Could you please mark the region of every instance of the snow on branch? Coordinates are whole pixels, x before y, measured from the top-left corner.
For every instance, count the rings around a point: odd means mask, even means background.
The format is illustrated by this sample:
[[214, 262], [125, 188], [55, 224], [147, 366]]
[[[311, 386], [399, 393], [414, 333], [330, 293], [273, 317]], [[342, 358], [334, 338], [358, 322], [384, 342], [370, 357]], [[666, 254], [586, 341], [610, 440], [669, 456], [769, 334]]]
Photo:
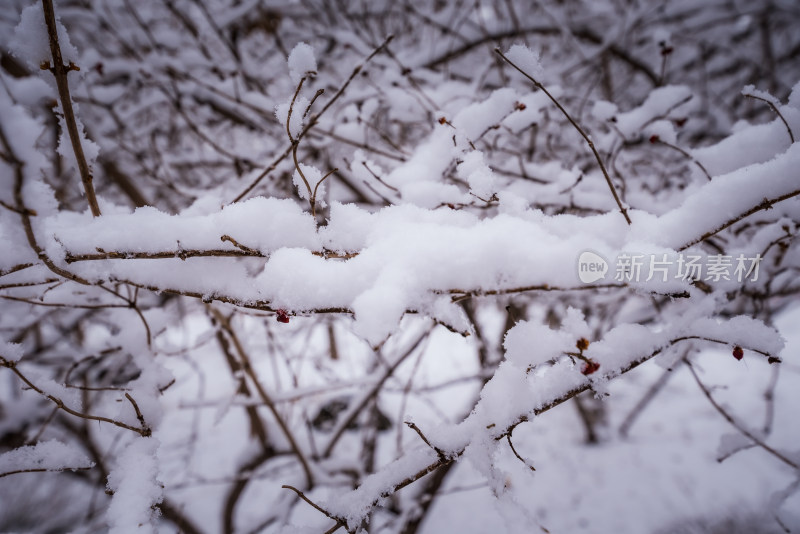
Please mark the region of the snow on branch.
[[67, 470], [89, 470], [96, 464], [91, 461], [82, 453], [70, 446], [56, 440], [38, 442], [37, 444], [22, 447], [0, 454], [0, 478], [16, 474], [36, 472], [55, 472]]

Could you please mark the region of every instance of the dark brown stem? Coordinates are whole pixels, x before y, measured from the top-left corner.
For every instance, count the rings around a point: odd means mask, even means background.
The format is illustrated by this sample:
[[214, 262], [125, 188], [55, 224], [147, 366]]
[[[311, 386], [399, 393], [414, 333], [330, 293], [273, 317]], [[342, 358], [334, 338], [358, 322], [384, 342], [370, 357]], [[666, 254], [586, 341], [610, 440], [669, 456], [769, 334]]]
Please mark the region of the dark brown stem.
[[131, 404], [134, 409], [138, 421], [139, 421], [141, 428], [146, 430], [149, 434], [150, 430], [149, 425], [147, 425], [141, 412], [138, 405], [134, 399], [130, 394], [126, 392], [125, 396]]
[[66, 264], [85, 261], [107, 260], [116, 259], [165, 259], [178, 258], [182, 260], [194, 257], [265, 257], [261, 253], [252, 249], [245, 250], [241, 248], [239, 250], [223, 249], [195, 250], [179, 250], [156, 252], [109, 251], [100, 250], [95, 254], [77, 254], [67, 253], [65, 259]]
[[52, 0], [42, 0], [45, 22], [47, 26], [49, 41], [53, 62], [52, 71], [55, 76], [65, 122], [77, 163], [87, 200], [93, 216], [97, 217], [101, 214], [92, 183], [93, 179], [86, 160], [81, 143], [80, 136], [72, 105], [67, 75], [70, 70], [78, 70], [72, 63], [68, 66], [64, 65], [58, 38], [57, 27]]
[[175, 507], [168, 499], [164, 499], [162, 502], [156, 505], [161, 512], [163, 517], [174, 524], [178, 529], [181, 534], [202, 534], [202, 530], [198, 527], [186, 516]]
[[318, 189], [321, 184], [330, 176], [334, 173], [338, 171], [338, 168], [334, 168], [322, 177], [317, 183], [314, 188], [311, 196], [312, 216], [316, 218], [316, 207], [317, 201], [316, 203]]
[[[152, 434], [150, 428], [144, 425], [140, 428], [131, 426], [119, 421], [100, 416], [83, 413], [70, 408], [59, 398], [45, 392], [32, 383], [16, 366], [16, 362], [0, 357], [0, 366], [8, 368], [23, 382], [31, 389], [54, 403], [56, 407], [71, 415], [84, 419], [93, 420], [109, 423], [114, 425], [137, 433], [144, 437], [148, 437]], [[137, 416], [141, 415], [136, 407]]]
[[[452, 295], [453, 302], [459, 302], [474, 297], [511, 294], [532, 291], [581, 291], [611, 288], [626, 288], [628, 284], [617, 283], [612, 284], [590, 284], [572, 287], [562, 287], [552, 286], [545, 284], [504, 289], [490, 290], [477, 289], [473, 290], [453, 289], [442, 293], [448, 293]], [[440, 293], [438, 290], [433, 293]]]

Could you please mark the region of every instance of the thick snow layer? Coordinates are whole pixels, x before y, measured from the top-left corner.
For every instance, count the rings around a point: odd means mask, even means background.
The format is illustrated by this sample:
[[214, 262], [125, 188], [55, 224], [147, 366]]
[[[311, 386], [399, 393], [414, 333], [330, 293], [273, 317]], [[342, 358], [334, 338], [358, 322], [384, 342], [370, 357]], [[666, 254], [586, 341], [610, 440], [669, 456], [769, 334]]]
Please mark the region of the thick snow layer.
[[[272, 306], [298, 311], [333, 308], [353, 311], [359, 333], [375, 345], [392, 333], [405, 311], [417, 311], [434, 316], [459, 330], [469, 330], [455, 304], [447, 304], [448, 294], [532, 287], [572, 288], [581, 286], [576, 262], [582, 251], [591, 250], [610, 261], [626, 253], [640, 253], [652, 258], [676, 258], [676, 252], [769, 199], [778, 199], [798, 190], [792, 171], [800, 165], [800, 145], [794, 145], [770, 161], [742, 168], [700, 186], [681, 205], [658, 217], [632, 209], [630, 227], [615, 213], [580, 218], [572, 216], [547, 217], [534, 210], [485, 218], [452, 209], [427, 210], [413, 205], [393, 206], [372, 214], [355, 207], [333, 204], [328, 225], [317, 232], [312, 216], [293, 201], [257, 198], [204, 215], [172, 216], [143, 207], [132, 213], [116, 212], [95, 220], [85, 215], [63, 213], [46, 221], [46, 249], [52, 258], [114, 251], [122, 254], [198, 250], [238, 250], [232, 243], [219, 240], [226, 235], [267, 258], [260, 275], [248, 275], [244, 265], [226, 263], [212, 257], [151, 261], [140, 260], [82, 261], [68, 267], [89, 278], [129, 280], [143, 285], [210, 295], [227, 295], [242, 302], [269, 302]], [[646, 263], [650, 278], [613, 280], [613, 268], [600, 283], [628, 282], [644, 291], [679, 293], [688, 289], [688, 281], [671, 275], [652, 276], [656, 267]], [[480, 153], [470, 152], [462, 165], [473, 185], [484, 193], [492, 191], [491, 171], [481, 163]], [[431, 178], [408, 173], [418, 165], [411, 161], [388, 176], [390, 181], [402, 187], [404, 178], [430, 180], [431, 185], [442, 185]], [[311, 253], [327, 250], [359, 253], [347, 261], [326, 259]], [[444, 125], [438, 142], [453, 147]], [[431, 168], [420, 159], [420, 172], [431, 172]], [[172, 265], [165, 273], [164, 261]]]
[[[235, 250], [235, 246], [220, 240], [226, 234], [245, 246], [266, 253], [284, 247], [318, 247], [318, 240], [315, 236], [313, 221], [295, 202], [261, 197], [224, 207], [208, 215], [170, 215], [151, 207], [138, 208], [132, 213], [119, 212], [106, 214], [101, 218], [92, 218], [86, 214], [63, 213], [51, 219], [45, 228], [72, 254], [96, 254], [98, 248], [109, 251], [152, 252], [171, 250], [212, 248]], [[61, 255], [56, 248], [48, 251], [57, 257]]]
[[654, 89], [640, 106], [630, 111], [622, 113], [616, 115], [616, 127], [627, 139], [639, 134], [643, 127], [670, 114], [680, 113], [687, 106], [687, 102], [692, 98], [692, 91], [687, 86], [667, 86]]
[[20, 447], [4, 453], [0, 455], [0, 475], [7, 473], [18, 471], [39, 470], [56, 471], [92, 468], [95, 464], [87, 458], [85, 454], [70, 446], [56, 440], [48, 440], [33, 445]]
[[158, 440], [152, 438], [135, 438], [118, 457], [116, 464], [108, 475], [108, 488], [114, 493], [106, 515], [111, 532], [116, 533], [139, 532], [156, 532], [151, 522], [155, 517], [154, 506], [162, 500], [162, 487], [158, 480], [158, 468], [156, 454], [159, 444]]

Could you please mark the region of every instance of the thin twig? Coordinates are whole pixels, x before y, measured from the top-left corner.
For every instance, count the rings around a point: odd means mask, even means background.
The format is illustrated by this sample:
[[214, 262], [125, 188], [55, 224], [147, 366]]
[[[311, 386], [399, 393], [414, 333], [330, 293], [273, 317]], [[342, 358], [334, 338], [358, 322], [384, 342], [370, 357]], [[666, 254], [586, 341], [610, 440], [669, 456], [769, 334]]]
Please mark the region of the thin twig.
[[306, 485], [312, 488], [314, 479], [306, 457], [284, 419], [278, 411], [276, 406], [271, 397], [264, 388], [261, 383], [252, 366], [251, 361], [228, 319], [213, 307], [209, 306], [208, 308], [232, 342], [241, 361], [241, 366], [244, 371], [250, 378], [257, 392], [272, 414], [281, 430], [298, 459], [303, 470], [306, 480]]
[[[298, 141], [303, 137], [314, 127], [318, 124], [319, 120], [325, 113], [341, 96], [355, 77], [371, 59], [383, 49], [392, 40], [394, 36], [390, 34], [384, 42], [375, 49], [372, 52], [362, 63], [356, 66], [349, 77], [342, 86], [318, 113], [312, 115], [304, 128], [298, 135], [296, 139]], [[279, 163], [295, 150], [295, 144], [293, 141], [254, 181], [249, 184], [247, 188], [235, 198], [232, 202], [238, 202], [248, 195], [261, 181], [265, 177], [277, 167]]]
[[42, 302], [35, 300], [25, 298], [6, 295], [0, 295], [0, 299], [8, 300], [30, 304], [36, 306], [60, 308], [87, 309], [125, 308], [129, 308], [129, 305], [125, 304], [78, 304], [54, 302]]
[[707, 170], [702, 164], [702, 163], [687, 152], [678, 146], [662, 140], [656, 136], [653, 137], [651, 137], [651, 142], [655, 144], [658, 143], [666, 146], [672, 149], [677, 151], [685, 157], [689, 159], [695, 163], [698, 167], [705, 175], [709, 181], [713, 179]]
[[341, 421], [337, 423], [337, 427], [325, 448], [323, 454], [323, 458], [329, 458], [331, 455], [336, 445], [344, 434], [345, 430], [352, 424], [361, 412], [367, 405], [369, 401], [377, 396], [384, 384], [394, 373], [401, 363], [405, 361], [429, 335], [433, 328], [427, 328], [412, 344], [411, 342], [403, 354], [398, 357], [392, 364], [387, 367], [383, 374], [372, 387], [368, 393], [366, 393], [358, 404], [350, 408], [349, 414], [344, 416]]
[[503, 289], [490, 290], [478, 289], [469, 290], [459, 289], [453, 289], [445, 291], [436, 290], [432, 291], [437, 294], [452, 294], [452, 302], [459, 302], [463, 300], [475, 297], [510, 294], [534, 291], [580, 291], [615, 288], [616, 289], [628, 287], [628, 284], [620, 283], [615, 283], [611, 284], [589, 284], [571, 287], [561, 287], [544, 284]]
[[[34, 211], [28, 209], [25, 205], [23, 195], [23, 187], [25, 179], [24, 169], [24, 162], [15, 155], [1, 126], [0, 128], [0, 140], [9, 155], [11, 165], [14, 167], [15, 174], [14, 191], [14, 199], [17, 206], [17, 211], [20, 215], [28, 244], [41, 262], [54, 273], [58, 275], [84, 285], [91, 285], [88, 281], [55, 265], [43, 249], [38, 245], [34, 232], [31, 217], [35, 215]], [[22, 264], [14, 267], [5, 274], [26, 268], [28, 264]]]
[[236, 247], [241, 250], [250, 255], [263, 257], [263, 254], [256, 250], [241, 244], [236, 240], [227, 234], [220, 237], [220, 240], [224, 242], [229, 242]]
[[680, 252], [711, 237], [724, 230], [743, 219], [759, 211], [771, 209], [773, 205], [784, 200], [800, 195], [800, 189], [788, 193], [771, 199], [764, 198], [761, 203], [730, 219], [715, 229], [704, 233], [699, 237], [676, 249]]
[[[674, 368], [665, 370], [659, 379], [651, 386], [647, 392], [637, 403], [625, 418], [619, 428], [619, 433], [623, 438], [627, 437], [631, 427], [637, 418], [642, 414], [644, 410], [663, 388], [671, 377], [674, 375]], [[689, 353], [687, 352], [684, 357]]]
[[749, 94], [743, 95], [748, 98], [752, 98], [766, 103], [778, 116], [785, 126], [789, 136], [792, 144], [796, 142], [792, 131], [788, 123], [774, 103], [764, 98], [755, 95]]
[[317, 197], [318, 189], [323, 182], [330, 176], [334, 173], [338, 171], [338, 168], [334, 168], [327, 173], [318, 181], [313, 190], [311, 197], [312, 217], [316, 217], [316, 213]]
[[140, 428], [134, 427], [122, 422], [108, 418], [84, 413], [74, 410], [66, 405], [63, 400], [55, 396], [45, 392], [28, 379], [18, 368], [15, 361], [7, 360], [0, 356], [0, 366], [8, 368], [31, 389], [54, 403], [56, 407], [71, 415], [84, 419], [109, 423], [114, 425], [137, 433], [144, 437], [150, 436], [151, 432], [150, 428], [146, 426]]
[[24, 264], [19, 264], [9, 268], [5, 270], [0, 270], [0, 277], [8, 275], [18, 271], [20, 271], [36, 265], [32, 263], [22, 263]]
[[403, 422], [410, 428], [416, 432], [423, 442], [436, 452], [440, 459], [445, 459], [446, 455], [442, 450], [435, 446], [431, 444], [427, 438], [416, 424], [410, 421]]
[[90, 470], [92, 467], [63, 467], [59, 468], [40, 468], [24, 469], [0, 473], [0, 478], [15, 474], [25, 473], [40, 472], [59, 472], [67, 470], [71, 471], [84, 470]]
[[150, 431], [149, 427], [146, 423], [142, 414], [138, 406], [138, 405], [134, 399], [130, 394], [126, 392], [125, 396], [133, 407], [137, 418], [142, 428], [147, 430], [148, 432]]
[[733, 426], [740, 432], [760, 447], [791, 467], [795, 469], [800, 469], [800, 465], [785, 456], [768, 445], [762, 440], [738, 422], [723, 408], [715, 401], [708, 388], [701, 380], [688, 359], [684, 359], [694, 379], [706, 397], [715, 409]]
[[514, 446], [511, 438], [513, 431], [507, 434], [506, 437], [509, 445], [514, 455], [527, 467], [532, 471], [536, 471], [535, 467], [527, 462], [516, 450]]
[[282, 485], [281, 487], [284, 489], [288, 489], [296, 493], [301, 499], [314, 508], [322, 513], [327, 517], [339, 523], [345, 524], [344, 520], [334, 515], [312, 501], [300, 490], [290, 485]]
[[562, 113], [583, 138], [587, 143], [600, 167], [607, 184], [620, 211], [629, 226], [633, 223], [627, 213], [627, 209], [623, 205], [607, 171], [605, 166], [599, 153], [596, 149], [593, 142], [583, 129], [571, 116], [563, 107], [555, 97], [538, 81], [531, 75], [523, 70], [504, 55], [499, 48], [495, 48], [495, 52], [505, 61], [533, 83], [538, 88], [543, 91]]

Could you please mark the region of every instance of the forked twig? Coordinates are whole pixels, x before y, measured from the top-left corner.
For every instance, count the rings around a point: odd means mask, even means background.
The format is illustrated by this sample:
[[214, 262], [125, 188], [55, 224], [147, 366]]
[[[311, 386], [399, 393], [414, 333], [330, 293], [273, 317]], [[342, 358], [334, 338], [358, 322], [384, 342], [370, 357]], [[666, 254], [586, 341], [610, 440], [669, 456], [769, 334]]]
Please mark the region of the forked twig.
[[[342, 95], [354, 78], [360, 73], [364, 66], [368, 62], [388, 45], [395, 36], [389, 35], [383, 43], [373, 50], [362, 63], [356, 66], [348, 78], [334, 95], [322, 108], [318, 113], [311, 115], [309, 121], [296, 138], [298, 141], [308, 133], [311, 129], [317, 125], [321, 117]], [[241, 200], [245, 197], [271, 172], [293, 151], [294, 143], [291, 143], [271, 164], [260, 173], [258, 177], [245, 188], [232, 202], [234, 203]], [[314, 102], [319, 95], [315, 95], [310, 104]]]

